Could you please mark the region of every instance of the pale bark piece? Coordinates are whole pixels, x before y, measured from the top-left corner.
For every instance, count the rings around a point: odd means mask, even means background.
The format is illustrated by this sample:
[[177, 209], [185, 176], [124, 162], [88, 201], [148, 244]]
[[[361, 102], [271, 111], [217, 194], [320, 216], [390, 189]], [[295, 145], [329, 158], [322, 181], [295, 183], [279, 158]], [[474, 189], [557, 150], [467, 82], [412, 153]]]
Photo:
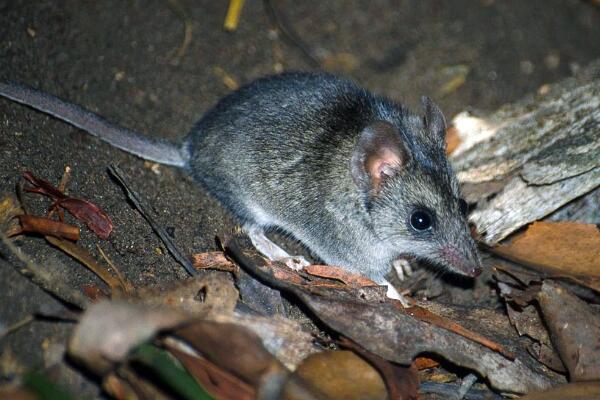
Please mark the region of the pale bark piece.
[[596, 62], [579, 75], [552, 86], [548, 93], [528, 97], [512, 105], [506, 106], [486, 117], [475, 117], [462, 112], [454, 119], [453, 124], [462, 143], [453, 153], [452, 162], [463, 187], [465, 198], [478, 204], [470, 217], [485, 243], [493, 245], [524, 225], [544, 217], [571, 201], [591, 191], [600, 185], [600, 77], [600, 62]]

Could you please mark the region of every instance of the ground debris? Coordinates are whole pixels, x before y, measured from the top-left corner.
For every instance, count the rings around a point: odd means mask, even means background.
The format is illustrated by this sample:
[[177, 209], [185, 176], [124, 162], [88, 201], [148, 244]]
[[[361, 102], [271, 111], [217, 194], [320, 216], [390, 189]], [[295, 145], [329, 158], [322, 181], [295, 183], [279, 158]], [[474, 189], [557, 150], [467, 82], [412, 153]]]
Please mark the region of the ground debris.
[[273, 286], [293, 293], [322, 321], [335, 331], [351, 339], [369, 351], [385, 359], [405, 365], [410, 365], [413, 358], [422, 353], [436, 354], [458, 365], [472, 369], [488, 379], [493, 387], [502, 391], [516, 393], [524, 393], [531, 390], [550, 387], [556, 376], [548, 375], [534, 365], [528, 354], [524, 352], [513, 361], [468, 339], [437, 326], [417, 319], [410, 315], [410, 308], [406, 312], [398, 309], [394, 303], [381, 296], [370, 292], [380, 293], [377, 287], [363, 287], [359, 289], [333, 285], [318, 285], [305, 281], [299, 284], [293, 280], [284, 281], [276, 278], [268, 263], [257, 257], [253, 257], [251, 249], [241, 247], [234, 237], [225, 243], [225, 248], [235, 261], [259, 279]]
[[597, 77], [600, 63], [595, 62], [577, 76], [552, 86], [546, 94], [528, 97], [522, 101], [505, 107], [486, 117], [477, 117], [464, 113], [457, 116], [452, 123], [462, 141], [453, 154], [453, 163], [463, 187], [463, 193], [469, 202], [477, 204], [469, 219], [477, 228], [483, 242], [492, 246], [527, 223], [539, 220], [573, 200], [591, 191], [600, 184], [600, 81]]

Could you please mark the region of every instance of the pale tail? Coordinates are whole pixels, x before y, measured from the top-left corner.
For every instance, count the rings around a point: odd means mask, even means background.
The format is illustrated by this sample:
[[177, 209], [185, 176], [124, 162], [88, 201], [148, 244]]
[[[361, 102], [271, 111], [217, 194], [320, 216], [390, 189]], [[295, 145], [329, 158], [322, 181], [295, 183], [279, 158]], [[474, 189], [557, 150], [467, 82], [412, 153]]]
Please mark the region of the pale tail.
[[0, 95], [7, 98], [53, 116], [85, 131], [118, 148], [147, 160], [183, 168], [188, 164], [188, 154], [179, 146], [167, 141], [155, 140], [107, 121], [102, 117], [81, 107], [64, 101], [56, 97], [16, 83], [0, 83]]

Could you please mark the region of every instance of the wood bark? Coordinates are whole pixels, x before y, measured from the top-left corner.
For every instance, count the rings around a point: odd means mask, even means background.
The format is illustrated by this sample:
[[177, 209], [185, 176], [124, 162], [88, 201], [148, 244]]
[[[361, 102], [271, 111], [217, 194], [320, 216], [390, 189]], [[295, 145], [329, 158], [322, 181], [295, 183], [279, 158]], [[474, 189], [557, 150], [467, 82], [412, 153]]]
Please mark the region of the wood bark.
[[[461, 142], [450, 158], [463, 188], [463, 194], [467, 201], [477, 204], [469, 218], [486, 244], [493, 245], [528, 223], [544, 218], [574, 200], [591, 192], [600, 185], [600, 61], [596, 61], [576, 76], [551, 86], [545, 84], [538, 92], [514, 104], [508, 105], [485, 117], [477, 116], [464, 112], [454, 118], [453, 123]], [[594, 200], [596, 209], [600, 209], [600, 205]]]

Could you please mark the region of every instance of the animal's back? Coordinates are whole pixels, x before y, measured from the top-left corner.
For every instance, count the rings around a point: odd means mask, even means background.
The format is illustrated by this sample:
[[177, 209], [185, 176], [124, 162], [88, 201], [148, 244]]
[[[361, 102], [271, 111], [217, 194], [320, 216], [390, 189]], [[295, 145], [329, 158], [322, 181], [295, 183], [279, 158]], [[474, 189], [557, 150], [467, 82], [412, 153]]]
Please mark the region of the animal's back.
[[344, 183], [351, 184], [348, 167], [346, 176], [340, 177], [338, 172], [330, 173], [332, 169], [339, 169], [339, 163], [348, 164], [353, 140], [352, 136], [370, 119], [378, 99], [349, 81], [327, 74], [287, 73], [257, 80], [226, 97], [205, 114], [189, 136], [191, 154], [190, 169], [193, 176], [243, 220], [247, 220], [248, 212], [255, 218], [260, 217], [257, 208], [268, 209], [270, 224], [288, 207], [299, 201], [298, 196], [304, 196], [304, 208], [324, 191], [315, 186], [331, 184], [327, 180], [344, 192]]

